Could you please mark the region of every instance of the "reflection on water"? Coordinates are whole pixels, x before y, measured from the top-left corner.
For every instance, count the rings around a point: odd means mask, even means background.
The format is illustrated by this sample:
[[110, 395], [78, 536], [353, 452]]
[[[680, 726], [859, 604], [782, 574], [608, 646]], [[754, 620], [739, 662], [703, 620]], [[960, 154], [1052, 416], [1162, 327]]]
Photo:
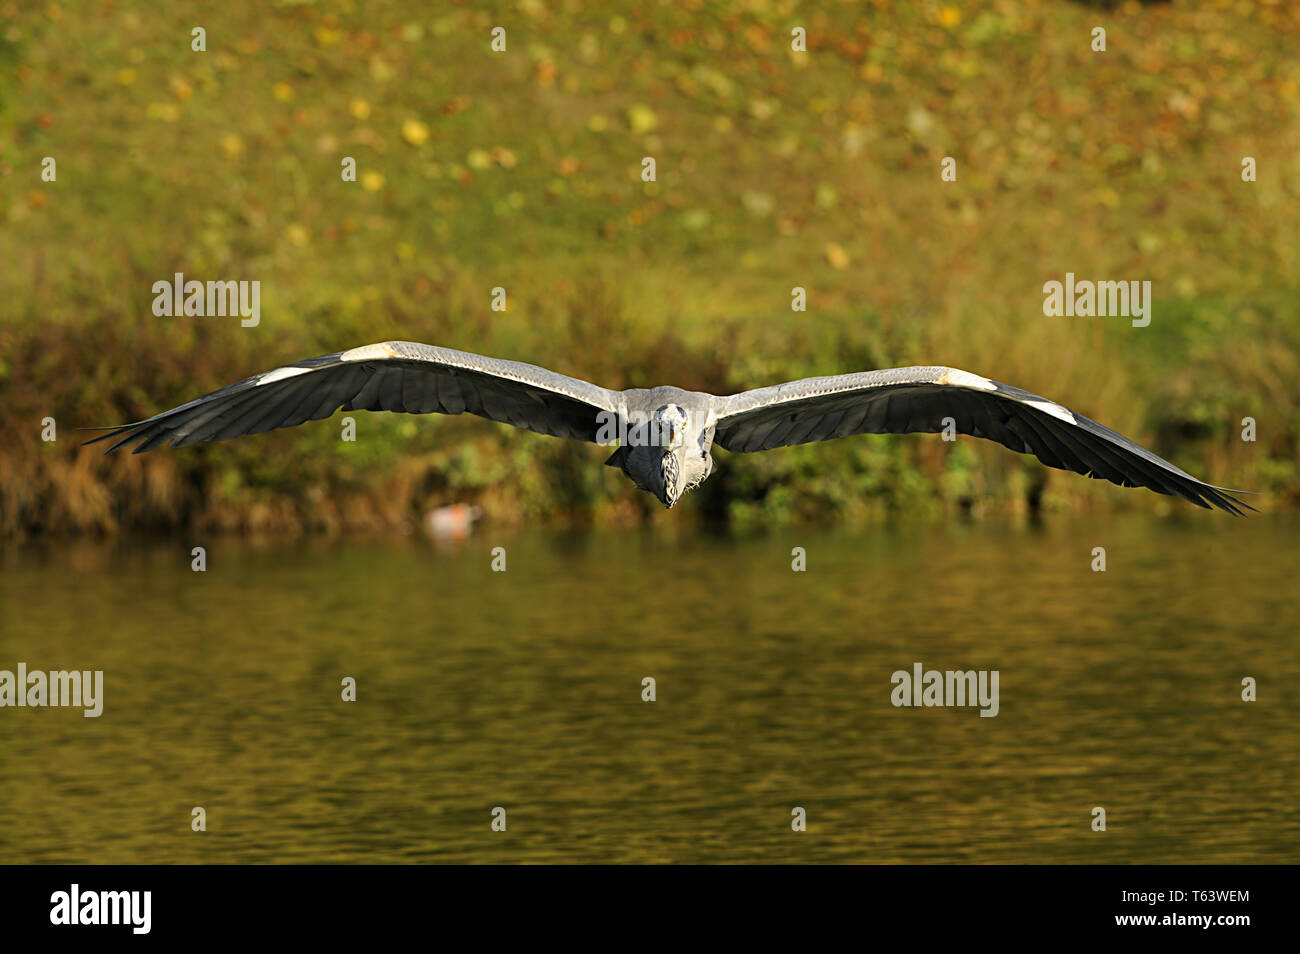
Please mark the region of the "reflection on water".
[[[106, 706], [99, 720], [68, 709], [0, 708], [0, 862], [588, 861], [1179, 862], [1300, 861], [1300, 702], [1300, 593], [1295, 586], [1297, 521], [1268, 515], [1239, 520], [1191, 511], [1176, 519], [1112, 515], [1018, 527], [994, 524], [886, 528], [855, 534], [795, 530], [738, 540], [694, 534], [496, 534], [490, 526], [454, 550], [420, 541], [208, 541], [207, 573], [190, 572], [190, 540], [100, 544], [56, 540], [0, 552], [0, 668], [104, 669]], [[893, 708], [891, 674], [918, 661], [928, 668], [1000, 670], [1000, 715], [981, 719], [975, 709]], [[1243, 676], [1259, 679], [1259, 702], [1239, 701]], [[358, 702], [339, 701], [342, 677], [357, 678]], [[207, 809], [208, 832], [190, 832], [192, 807]], [[506, 547], [507, 572], [490, 572], [492, 546]], [[790, 572], [792, 547], [807, 549], [807, 573]], [[508, 831], [490, 831], [492, 807], [508, 809]], [[807, 808], [808, 832], [791, 832], [792, 807]], [[1094, 546], [1106, 547], [1108, 572], [1090, 571]], [[1106, 807], [1108, 831], [1090, 830], [1093, 807]], [[641, 702], [643, 677], [657, 679], [657, 702]]]

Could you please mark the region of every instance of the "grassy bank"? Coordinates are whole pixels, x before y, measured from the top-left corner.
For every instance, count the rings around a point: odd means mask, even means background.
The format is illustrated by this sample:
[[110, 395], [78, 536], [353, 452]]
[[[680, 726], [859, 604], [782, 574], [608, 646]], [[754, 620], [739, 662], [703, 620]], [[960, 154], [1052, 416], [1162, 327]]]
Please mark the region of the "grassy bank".
[[[102, 459], [73, 428], [136, 419], [285, 361], [396, 337], [535, 362], [615, 388], [667, 383], [721, 393], [808, 375], [914, 363], [955, 365], [1044, 394], [1124, 432], [1206, 480], [1263, 491], [1267, 508], [1300, 500], [1300, 329], [1295, 295], [1300, 282], [1300, 12], [1282, 3], [1096, 9], [1069, 3], [795, 5], [421, 4], [232, 3], [198, 13], [86, 2], [0, 10], [0, 304], [0, 534], [186, 525], [281, 531], [403, 524], [443, 501], [475, 500], [496, 520], [617, 523], [664, 518], [602, 460], [602, 452], [468, 419], [358, 414], [358, 441], [341, 442], [337, 420], [215, 446]], [[739, 522], [815, 519], [868, 522], [901, 508], [935, 513], [1020, 507], [1035, 489], [1049, 508], [1184, 506], [1045, 469], [995, 446], [920, 437], [856, 439], [759, 455], [720, 455], [720, 472], [682, 506]], [[1044, 317], [1042, 284], [1065, 275], [1153, 282], [1153, 322]], [[262, 320], [154, 317], [152, 284], [179, 271], [195, 278], [260, 280]], [[1089, 50], [1091, 28], [1107, 27], [1107, 52]], [[807, 288], [808, 312], [791, 312], [792, 287]], [[808, 53], [789, 50], [794, 26], [807, 29]], [[942, 157], [957, 159], [957, 182], [939, 181]], [[507, 52], [488, 49], [493, 26], [507, 29]], [[341, 157], [356, 158], [358, 182], [341, 181]], [[1257, 160], [1258, 182], [1241, 181], [1242, 156]], [[1257, 419], [1258, 441], [1239, 438], [1245, 416]], [[206, 29], [206, 53], [190, 50], [193, 27]], [[641, 181], [644, 156], [656, 158], [657, 182]], [[57, 181], [40, 181], [45, 156], [57, 160]], [[489, 308], [495, 286], [509, 295], [505, 313]], [[44, 418], [56, 420], [58, 440], [41, 441]]]

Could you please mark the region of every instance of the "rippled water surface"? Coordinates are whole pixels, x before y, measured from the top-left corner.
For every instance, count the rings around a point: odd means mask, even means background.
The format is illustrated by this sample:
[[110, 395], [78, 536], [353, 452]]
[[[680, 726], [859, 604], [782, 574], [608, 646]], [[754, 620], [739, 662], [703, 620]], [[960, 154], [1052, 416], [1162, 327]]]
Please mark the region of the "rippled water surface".
[[[423, 540], [48, 542], [0, 550], [0, 669], [103, 669], [106, 702], [98, 720], [71, 709], [0, 708], [0, 862], [669, 862], [1300, 862], [1300, 597], [1296, 519], [1264, 515], [1241, 520], [1189, 510], [1172, 519], [1112, 514], [1015, 526], [999, 523], [884, 528], [858, 533], [794, 530], [741, 540], [695, 533], [481, 533], [458, 546], [438, 548]], [[893, 707], [891, 674], [919, 662], [929, 668], [999, 670], [1000, 714], [981, 719], [975, 709]], [[190, 546], [208, 545], [208, 571], [190, 571]], [[491, 547], [506, 547], [507, 572], [491, 572]], [[356, 677], [358, 701], [340, 701], [342, 677]], [[791, 572], [791, 548], [806, 549], [807, 573]], [[1240, 700], [1245, 676], [1258, 679], [1258, 702]], [[207, 810], [207, 832], [190, 831], [192, 807]], [[791, 831], [793, 807], [807, 809], [807, 832]], [[1107, 572], [1090, 570], [1095, 546], [1107, 548]], [[507, 831], [490, 830], [493, 807], [507, 809]], [[1095, 806], [1107, 809], [1107, 832], [1090, 830]], [[641, 701], [644, 677], [657, 680], [657, 702]]]

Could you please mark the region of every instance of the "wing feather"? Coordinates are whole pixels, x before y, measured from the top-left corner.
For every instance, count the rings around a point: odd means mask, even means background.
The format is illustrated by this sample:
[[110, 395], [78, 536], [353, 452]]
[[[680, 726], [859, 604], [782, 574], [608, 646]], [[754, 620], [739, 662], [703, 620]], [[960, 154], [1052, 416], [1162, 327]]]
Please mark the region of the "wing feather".
[[256, 375], [141, 421], [113, 428], [86, 443], [112, 440], [108, 452], [135, 443], [137, 453], [168, 444], [178, 446], [263, 432], [327, 417], [339, 409], [384, 410], [403, 413], [470, 413], [542, 433], [595, 442], [603, 413], [624, 414], [622, 394], [532, 365], [410, 342], [386, 342], [313, 358]]
[[1216, 507], [1238, 515], [1250, 506], [1217, 487], [1204, 483], [1123, 436], [1038, 395], [950, 367], [910, 367], [794, 381], [720, 398], [715, 437], [717, 445], [736, 452], [751, 452], [853, 434], [882, 433], [941, 432], [950, 418], [957, 432], [994, 441], [1020, 453], [1030, 453], [1049, 466], [1103, 479], [1124, 486], [1142, 486], [1163, 494], [1180, 496], [1202, 507]]

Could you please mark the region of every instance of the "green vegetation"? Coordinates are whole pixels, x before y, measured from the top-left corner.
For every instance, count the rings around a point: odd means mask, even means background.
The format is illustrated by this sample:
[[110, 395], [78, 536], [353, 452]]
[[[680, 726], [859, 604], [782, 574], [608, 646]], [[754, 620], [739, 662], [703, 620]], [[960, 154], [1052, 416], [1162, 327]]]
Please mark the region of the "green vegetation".
[[[176, 525], [278, 530], [402, 524], [443, 501], [474, 500], [498, 521], [613, 522], [665, 518], [590, 448], [466, 419], [358, 414], [359, 441], [341, 443], [337, 421], [186, 451], [102, 458], [72, 428], [138, 419], [262, 369], [371, 341], [405, 338], [533, 362], [615, 387], [668, 383], [722, 393], [802, 376], [914, 363], [951, 364], [1039, 392], [1134, 437], [1205, 480], [1264, 491], [1264, 508], [1300, 500], [1300, 327], [1295, 300], [1300, 273], [1300, 8], [1277, 1], [1099, 9], [1062, 2], [799, 4], [792, 2], [609, 4], [254, 3], [238, 0], [202, 9], [79, 2], [0, 7], [0, 394], [0, 534]], [[736, 521], [873, 520], [901, 506], [928, 512], [1020, 506], [1032, 490], [1051, 508], [1185, 506], [1046, 470], [997, 447], [916, 437], [858, 439], [755, 456], [719, 454], [720, 472], [682, 506]], [[1045, 318], [1041, 286], [1069, 271], [1085, 277], [1153, 281], [1152, 325], [1134, 329], [1122, 318]], [[178, 271], [195, 278], [261, 280], [261, 325], [243, 329], [236, 318], [155, 318], [151, 286]], [[1238, 439], [1243, 416], [1257, 418], [1258, 443]], [[790, 312], [792, 287], [808, 289], [808, 312]], [[939, 182], [942, 157], [957, 159], [957, 182]], [[492, 287], [508, 289], [508, 311], [489, 310]], [[340, 180], [341, 157], [356, 157], [358, 182]], [[641, 181], [641, 157], [656, 157], [658, 182]], [[1258, 182], [1241, 181], [1242, 156], [1258, 160]], [[507, 29], [507, 52], [489, 50], [492, 27]], [[40, 181], [42, 157], [57, 159], [57, 182]], [[790, 51], [793, 27], [807, 29], [807, 53]], [[1095, 25], [1107, 28], [1107, 52], [1089, 49]], [[44, 417], [58, 420], [58, 442], [40, 440]], [[206, 53], [190, 50], [193, 27], [206, 29]]]

